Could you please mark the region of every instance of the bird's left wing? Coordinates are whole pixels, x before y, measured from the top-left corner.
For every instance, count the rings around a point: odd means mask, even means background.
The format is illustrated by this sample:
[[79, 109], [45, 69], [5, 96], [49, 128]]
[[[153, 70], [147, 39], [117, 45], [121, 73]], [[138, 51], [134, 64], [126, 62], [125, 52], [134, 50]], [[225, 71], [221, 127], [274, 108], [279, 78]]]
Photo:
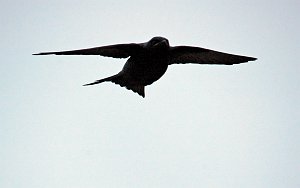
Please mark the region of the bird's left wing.
[[131, 43], [129, 44], [120, 44], [105, 46], [91, 48], [75, 50], [66, 51], [50, 52], [45, 52], [34, 54], [32, 55], [98, 55], [110, 57], [119, 58], [126, 58], [134, 54], [139, 52], [143, 47], [141, 44]]
[[237, 55], [220, 52], [203, 48], [198, 47], [186, 46], [177, 46], [173, 47], [170, 47], [170, 55], [171, 59], [169, 64], [184, 64], [188, 63], [205, 64], [218, 64], [229, 65], [243, 63], [256, 60], [256, 58]]

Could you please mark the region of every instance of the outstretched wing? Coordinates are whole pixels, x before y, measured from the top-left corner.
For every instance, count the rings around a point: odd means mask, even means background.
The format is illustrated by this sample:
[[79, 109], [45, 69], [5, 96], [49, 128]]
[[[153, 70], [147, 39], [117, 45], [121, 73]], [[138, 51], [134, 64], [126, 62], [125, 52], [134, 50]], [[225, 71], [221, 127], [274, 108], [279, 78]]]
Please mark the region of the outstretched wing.
[[119, 58], [126, 58], [136, 53], [137, 53], [143, 48], [141, 44], [131, 43], [129, 44], [119, 44], [106, 46], [98, 47], [83, 49], [66, 51], [52, 52], [45, 52], [34, 54], [32, 55], [98, 55], [110, 57]]
[[169, 64], [184, 64], [188, 63], [205, 64], [215, 64], [230, 65], [248, 62], [248, 61], [252, 61], [256, 60], [256, 58], [237, 55], [220, 52], [207, 49], [198, 47], [184, 46], [176, 46], [170, 48], [170, 54], [171, 58]]

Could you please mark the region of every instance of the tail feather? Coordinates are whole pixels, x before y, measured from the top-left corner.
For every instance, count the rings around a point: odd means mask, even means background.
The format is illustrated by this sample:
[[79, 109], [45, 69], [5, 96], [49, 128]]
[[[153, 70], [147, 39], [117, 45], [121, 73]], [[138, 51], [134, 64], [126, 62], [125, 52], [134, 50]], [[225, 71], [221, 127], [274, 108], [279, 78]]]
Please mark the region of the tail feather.
[[102, 79], [94, 81], [94, 82], [83, 85], [83, 86], [87, 86], [92, 85], [99, 84], [103, 82], [112, 82], [128, 89], [133, 91], [133, 92], [137, 93], [144, 98], [145, 96], [145, 92], [144, 90], [145, 86], [136, 84], [130, 83], [130, 81], [124, 78], [124, 76], [118, 74], [116, 75]]
[[103, 79], [97, 80], [91, 83], [85, 84], [82, 86], [87, 86], [92, 85], [99, 84], [103, 82], [109, 81], [113, 81], [112, 80], [113, 75], [112, 77], [108, 77]]
[[126, 88], [132, 90], [132, 91], [137, 93], [144, 98], [145, 96], [144, 88], [146, 88], [142, 85], [133, 85], [131, 86], [126, 86]]

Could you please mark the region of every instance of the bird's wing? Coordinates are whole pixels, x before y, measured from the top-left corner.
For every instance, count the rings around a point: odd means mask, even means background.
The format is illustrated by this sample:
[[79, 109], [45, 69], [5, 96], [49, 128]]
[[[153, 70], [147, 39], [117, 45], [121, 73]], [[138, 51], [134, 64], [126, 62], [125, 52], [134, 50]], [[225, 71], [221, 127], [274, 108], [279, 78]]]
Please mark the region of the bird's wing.
[[220, 52], [207, 49], [198, 47], [184, 46], [176, 46], [174, 47], [170, 47], [170, 55], [171, 59], [169, 64], [184, 64], [188, 63], [205, 64], [216, 64], [229, 65], [243, 63], [256, 60], [256, 58], [237, 55]]
[[66, 51], [52, 52], [45, 52], [34, 54], [32, 55], [98, 55], [110, 57], [119, 58], [126, 58], [132, 55], [133, 54], [138, 53], [141, 48], [142, 50], [142, 46], [141, 44], [131, 43], [129, 44], [120, 44], [105, 46], [91, 48], [75, 50]]

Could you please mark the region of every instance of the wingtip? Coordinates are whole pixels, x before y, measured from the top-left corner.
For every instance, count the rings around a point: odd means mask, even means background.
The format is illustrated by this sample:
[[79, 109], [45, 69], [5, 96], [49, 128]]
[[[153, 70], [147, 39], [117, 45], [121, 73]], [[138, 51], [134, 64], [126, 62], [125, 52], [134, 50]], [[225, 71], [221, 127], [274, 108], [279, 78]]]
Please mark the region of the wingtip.
[[237, 63], [232, 63], [234, 64], [247, 63], [248, 62], [257, 60], [257, 58], [244, 56], [243, 58], [244, 58], [241, 62]]
[[35, 53], [31, 55], [54, 55], [56, 53], [52, 52], [42, 52], [40, 53]]
[[83, 86], [87, 86], [94, 85], [98, 83], [96, 80], [95, 82], [89, 83], [82, 85]]

